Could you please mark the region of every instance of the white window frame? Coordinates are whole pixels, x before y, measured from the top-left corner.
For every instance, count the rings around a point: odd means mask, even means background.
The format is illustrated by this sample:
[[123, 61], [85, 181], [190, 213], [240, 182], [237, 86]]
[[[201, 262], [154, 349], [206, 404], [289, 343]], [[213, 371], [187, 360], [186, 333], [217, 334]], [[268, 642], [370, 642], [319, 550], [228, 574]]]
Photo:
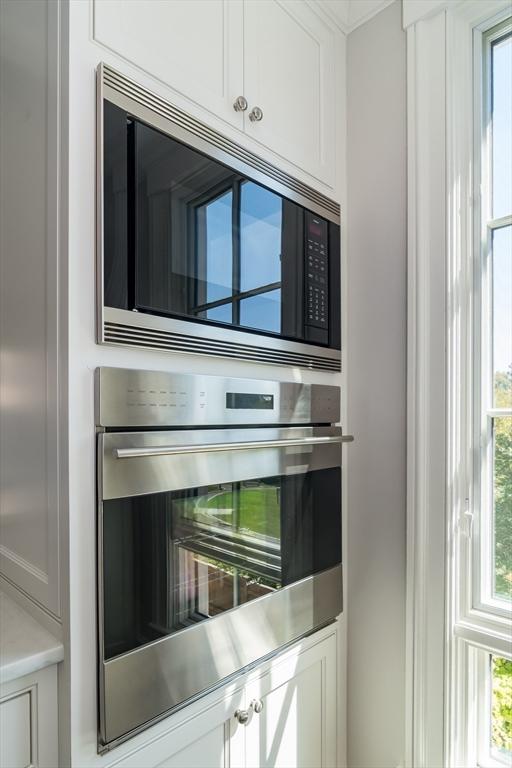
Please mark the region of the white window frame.
[[408, 46], [408, 522], [406, 725], [406, 767], [432, 768], [503, 765], [477, 752], [487, 737], [474, 703], [488, 677], [484, 666], [487, 653], [510, 657], [512, 650], [506, 617], [498, 610], [488, 611], [489, 601], [475, 600], [475, 583], [479, 583], [473, 560], [475, 506], [472, 404], [475, 386], [470, 373], [475, 360], [472, 291], [475, 266], [472, 259], [474, 228], [480, 220], [473, 187], [475, 129], [481, 131], [481, 123], [474, 127], [474, 82], [481, 82], [477, 48], [483, 32], [511, 13], [511, 0], [425, 0], [421, 5], [414, 0], [403, 0]]
[[492, 509], [492, 431], [493, 417], [512, 414], [510, 410], [494, 409], [489, 373], [492, 368], [492, 352], [489, 329], [492, 308], [490, 272], [487, 268], [491, 251], [492, 234], [502, 227], [512, 224], [512, 215], [494, 219], [492, 215], [492, 144], [490, 136], [491, 98], [490, 80], [492, 45], [495, 41], [512, 31], [512, 18], [493, 25], [490, 31], [478, 29], [474, 31], [475, 150], [474, 197], [475, 205], [474, 270], [475, 278], [474, 282], [477, 299], [475, 307], [474, 328], [474, 350], [475, 368], [480, 368], [480, 379], [475, 382], [474, 397], [474, 421], [473, 444], [486, 446], [486, 452], [475, 451], [474, 478], [475, 535], [473, 541], [474, 580], [472, 586], [473, 593], [471, 601], [476, 610], [491, 613], [510, 621], [510, 602], [494, 596], [492, 579], [494, 554], [492, 525], [485, 525], [481, 511]]
[[[448, 147], [448, 159], [453, 185], [461, 173], [473, 204], [465, 214], [453, 216], [449, 222], [447, 254], [450, 274], [447, 289], [452, 298], [447, 327], [449, 343], [447, 364], [448, 396], [447, 448], [449, 459], [449, 477], [459, 477], [458, 483], [447, 494], [447, 540], [454, 543], [448, 550], [447, 595], [447, 635], [448, 649], [446, 669], [447, 698], [445, 739], [449, 765], [494, 768], [508, 765], [491, 754], [490, 735], [490, 708], [481, 703], [491, 702], [490, 657], [494, 655], [512, 658], [510, 603], [492, 595], [493, 536], [489, 518], [492, 502], [488, 495], [492, 487], [489, 455], [492, 450], [492, 417], [501, 414], [489, 404], [490, 337], [488, 322], [490, 315], [490, 274], [487, 268], [492, 232], [507, 222], [490, 218], [490, 162], [489, 119], [490, 115], [489, 64], [492, 43], [512, 27], [512, 21], [502, 22], [512, 11], [510, 7], [477, 23], [471, 17], [473, 76], [470, 83], [471, 67], [467, 67], [466, 74], [456, 68], [468, 63], [469, 27], [454, 19], [449, 33], [465, 50], [466, 55], [453, 65], [450, 81], [454, 98], [448, 114], [448, 125], [452, 125], [451, 143]], [[461, 100], [454, 92], [463, 84], [470, 85], [472, 98], [466, 99], [462, 113], [473, 128], [472, 135], [457, 136], [458, 120], [453, 112], [461, 107]], [[456, 150], [457, 141], [462, 141], [461, 152]], [[457, 327], [457, 316], [464, 319]]]

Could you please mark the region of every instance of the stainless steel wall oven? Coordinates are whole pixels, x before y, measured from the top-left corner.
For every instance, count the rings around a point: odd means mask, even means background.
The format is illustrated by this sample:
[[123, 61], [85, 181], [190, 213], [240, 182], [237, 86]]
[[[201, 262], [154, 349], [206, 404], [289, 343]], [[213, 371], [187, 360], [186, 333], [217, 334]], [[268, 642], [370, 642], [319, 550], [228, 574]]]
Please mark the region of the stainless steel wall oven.
[[341, 366], [340, 253], [339, 206], [103, 64], [98, 71], [98, 334], [99, 342], [195, 352], [336, 371]]
[[287, 644], [333, 620], [342, 610], [341, 531], [341, 441], [341, 428], [331, 425], [339, 419], [339, 388], [104, 368], [97, 370], [98, 499], [99, 750], [103, 750]]

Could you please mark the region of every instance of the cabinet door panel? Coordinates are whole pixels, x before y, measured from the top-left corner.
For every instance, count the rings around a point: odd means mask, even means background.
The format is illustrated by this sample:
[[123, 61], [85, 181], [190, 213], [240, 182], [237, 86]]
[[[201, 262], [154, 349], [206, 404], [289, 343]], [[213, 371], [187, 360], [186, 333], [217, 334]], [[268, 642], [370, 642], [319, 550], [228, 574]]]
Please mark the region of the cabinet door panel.
[[306, 651], [297, 658], [271, 670], [259, 680], [249, 684], [246, 690], [246, 701], [248, 706], [252, 700], [261, 700], [263, 708], [260, 714], [254, 714], [246, 728], [246, 768], [325, 768], [336, 765], [336, 650], [334, 637], [330, 637]]
[[59, 307], [59, 175], [60, 171], [59, 94], [59, 4], [44, 0], [30, 0], [22, 3], [0, 2], [0, 48], [3, 54], [0, 69], [0, 221], [0, 347], [3, 353], [0, 368], [0, 484], [2, 491], [0, 510], [0, 570], [7, 578], [56, 615], [60, 614], [59, 579], [59, 444], [61, 389], [65, 368], [59, 352], [59, 323], [65, 324], [65, 312], [61, 319]]
[[[335, 98], [334, 87], [335, 41], [334, 32], [304, 3], [290, 2], [286, 0], [244, 0], [244, 49], [245, 95], [250, 105], [245, 115], [245, 128], [249, 135], [319, 179], [332, 186], [333, 178], [335, 143]], [[251, 122], [249, 114], [254, 105], [263, 109], [263, 119], [258, 122]]]
[[241, 3], [233, 3], [226, 0], [169, 0], [94, 0], [94, 38], [141, 69], [238, 127], [242, 127], [243, 121], [242, 114], [235, 112], [232, 105], [236, 97], [242, 94], [242, 34], [243, 24]]
[[234, 693], [226, 691], [222, 697], [202, 711], [188, 718], [184, 723], [176, 727], [172, 725], [173, 717], [169, 718], [170, 729], [133, 752], [120, 761], [114, 761], [115, 768], [244, 768], [244, 729], [235, 727], [234, 711], [244, 706], [244, 689], [240, 688]]
[[225, 768], [226, 764], [226, 745], [225, 726], [222, 724], [201, 736], [193, 743], [158, 764], [158, 768]]
[[6, 768], [25, 768], [31, 765], [31, 737], [30, 712], [31, 706], [30, 693], [26, 692], [0, 703], [0, 765]]

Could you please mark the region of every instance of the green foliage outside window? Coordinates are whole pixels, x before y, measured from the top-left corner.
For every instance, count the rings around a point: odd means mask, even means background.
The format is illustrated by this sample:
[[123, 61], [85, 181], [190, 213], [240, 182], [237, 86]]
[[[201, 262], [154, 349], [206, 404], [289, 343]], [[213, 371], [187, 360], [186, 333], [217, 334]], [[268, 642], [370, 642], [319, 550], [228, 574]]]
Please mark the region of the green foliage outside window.
[[512, 661], [503, 658], [492, 656], [492, 729], [491, 740], [492, 746], [501, 752], [512, 754]]
[[[495, 549], [495, 591], [497, 595], [507, 598], [512, 598], [512, 417], [499, 417], [494, 420], [494, 527]], [[496, 374], [495, 381], [496, 408], [510, 408], [512, 400], [512, 367], [507, 373], [501, 372]]]

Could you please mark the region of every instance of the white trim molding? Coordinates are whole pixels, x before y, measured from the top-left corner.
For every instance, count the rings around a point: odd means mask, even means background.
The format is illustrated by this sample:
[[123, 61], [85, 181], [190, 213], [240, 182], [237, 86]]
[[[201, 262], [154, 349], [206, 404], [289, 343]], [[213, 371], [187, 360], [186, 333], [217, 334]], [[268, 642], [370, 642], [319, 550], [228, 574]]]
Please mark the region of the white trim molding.
[[[347, 34], [368, 21], [389, 5], [399, 0], [317, 0], [312, 4], [316, 7], [320, 7], [327, 17], [338, 26], [341, 31]], [[311, 4], [313, 0], [307, 0]]]
[[445, 519], [445, 352], [445, 259], [446, 249], [445, 194], [445, 17], [444, 13], [409, 28], [407, 32], [408, 108], [408, 481], [407, 604], [408, 660], [406, 702], [407, 723], [406, 742], [406, 765], [416, 768], [441, 768], [443, 760], [444, 582]]
[[471, 747], [460, 748], [461, 736], [475, 731], [468, 702], [473, 693], [454, 684], [473, 659], [472, 647], [461, 639], [465, 629], [457, 620], [461, 592], [456, 564], [465, 545], [470, 518], [467, 512], [469, 458], [463, 426], [469, 406], [469, 394], [462, 384], [470, 352], [468, 332], [471, 309], [464, 297], [471, 275], [467, 260], [472, 234], [472, 52], [474, 27], [511, 8], [509, 0], [404, 0], [404, 25], [407, 29], [408, 62], [408, 511], [406, 750], [406, 765], [411, 768], [473, 765]]

